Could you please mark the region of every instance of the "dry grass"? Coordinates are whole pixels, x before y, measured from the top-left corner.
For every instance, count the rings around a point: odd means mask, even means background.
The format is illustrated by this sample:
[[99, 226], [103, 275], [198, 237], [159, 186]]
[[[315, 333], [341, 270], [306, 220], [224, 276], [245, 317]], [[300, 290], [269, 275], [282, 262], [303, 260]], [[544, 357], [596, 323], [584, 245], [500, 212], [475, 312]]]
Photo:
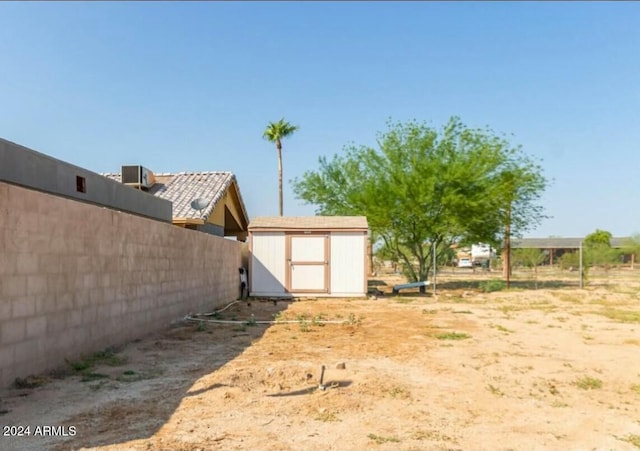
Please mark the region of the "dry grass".
[[579, 388], [585, 390], [600, 389], [603, 385], [603, 381], [599, 379], [588, 376], [583, 376], [572, 383]]
[[[27, 398], [2, 396], [5, 424], [74, 424], [80, 433], [72, 438], [55, 438], [35, 444], [31, 449], [189, 449], [351, 449], [615, 449], [637, 444], [637, 423], [640, 410], [640, 366], [637, 355], [637, 300], [634, 289], [640, 290], [640, 272], [610, 272], [601, 284], [596, 271], [586, 289], [578, 290], [575, 274], [539, 270], [536, 290], [527, 273], [515, 273], [513, 289], [483, 293], [479, 282], [497, 277], [496, 273], [443, 273], [437, 299], [430, 294], [381, 295], [375, 300], [333, 298], [285, 303], [275, 308], [273, 302], [252, 302], [252, 306], [238, 305], [226, 312], [244, 323], [240, 326], [208, 324], [204, 332], [191, 325], [164, 337], [145, 340], [117, 355], [126, 365], [109, 367], [109, 355], [92, 363], [91, 372], [110, 377], [78, 384], [78, 376], [56, 381], [56, 391], [33, 389]], [[251, 319], [294, 319], [294, 324], [251, 325]], [[383, 275], [381, 289], [387, 293], [399, 278]], [[318, 388], [321, 365], [326, 366], [325, 390]], [[320, 319], [339, 319], [343, 324], [321, 326]], [[8, 449], [30, 449], [24, 442], [7, 444]]]

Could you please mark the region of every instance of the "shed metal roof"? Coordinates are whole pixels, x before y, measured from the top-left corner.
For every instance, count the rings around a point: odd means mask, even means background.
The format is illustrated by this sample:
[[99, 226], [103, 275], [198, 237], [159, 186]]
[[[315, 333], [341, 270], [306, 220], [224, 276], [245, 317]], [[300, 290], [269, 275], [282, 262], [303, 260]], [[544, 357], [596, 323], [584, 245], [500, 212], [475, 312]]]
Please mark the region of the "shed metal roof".
[[269, 216], [267, 217], [257, 217], [252, 220], [248, 226], [249, 231], [262, 230], [268, 229], [273, 230], [364, 230], [368, 229], [367, 217], [363, 216]]

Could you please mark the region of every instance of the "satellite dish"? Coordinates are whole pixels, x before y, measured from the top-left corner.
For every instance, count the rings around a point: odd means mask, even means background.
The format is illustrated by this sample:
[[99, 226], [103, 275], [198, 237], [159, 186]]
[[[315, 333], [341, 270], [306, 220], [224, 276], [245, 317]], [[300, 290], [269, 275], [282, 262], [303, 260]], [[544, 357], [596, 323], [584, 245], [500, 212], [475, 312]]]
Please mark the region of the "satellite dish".
[[201, 198], [197, 198], [193, 200], [192, 200], [191, 204], [190, 204], [193, 209], [200, 211], [204, 209], [210, 204], [210, 200], [209, 199]]

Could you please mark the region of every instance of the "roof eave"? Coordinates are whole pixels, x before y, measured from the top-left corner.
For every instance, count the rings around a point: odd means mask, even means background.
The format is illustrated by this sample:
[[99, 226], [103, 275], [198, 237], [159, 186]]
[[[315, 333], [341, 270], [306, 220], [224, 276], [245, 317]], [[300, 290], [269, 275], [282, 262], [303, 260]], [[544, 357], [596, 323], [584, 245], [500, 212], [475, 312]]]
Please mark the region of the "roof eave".
[[368, 228], [358, 227], [264, 227], [259, 226], [255, 227], [249, 227], [249, 232], [320, 232], [337, 231], [360, 232], [368, 232]]

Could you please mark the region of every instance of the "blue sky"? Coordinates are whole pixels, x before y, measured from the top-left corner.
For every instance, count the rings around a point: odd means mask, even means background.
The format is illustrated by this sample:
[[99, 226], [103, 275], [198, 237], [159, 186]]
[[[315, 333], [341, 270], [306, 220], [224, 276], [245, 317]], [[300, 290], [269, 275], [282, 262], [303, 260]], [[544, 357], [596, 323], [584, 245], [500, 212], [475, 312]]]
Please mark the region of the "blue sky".
[[640, 232], [640, 3], [590, 2], [475, 3], [431, 2], [227, 2], [66, 2], [0, 3], [0, 137], [97, 172], [117, 172], [122, 164], [141, 164], [156, 172], [227, 170], [236, 174], [250, 217], [277, 214], [277, 160], [274, 146], [261, 138], [267, 122], [284, 117], [301, 129], [284, 143], [285, 215], [312, 215], [315, 209], [294, 198], [289, 180], [317, 167], [318, 156], [340, 153], [347, 143], [374, 145], [377, 132], [385, 131], [387, 120], [418, 119], [438, 128], [453, 114], [472, 127], [488, 126], [542, 161], [546, 176], [553, 180], [542, 200], [550, 217], [526, 236], [583, 236], [600, 227], [618, 236]]

